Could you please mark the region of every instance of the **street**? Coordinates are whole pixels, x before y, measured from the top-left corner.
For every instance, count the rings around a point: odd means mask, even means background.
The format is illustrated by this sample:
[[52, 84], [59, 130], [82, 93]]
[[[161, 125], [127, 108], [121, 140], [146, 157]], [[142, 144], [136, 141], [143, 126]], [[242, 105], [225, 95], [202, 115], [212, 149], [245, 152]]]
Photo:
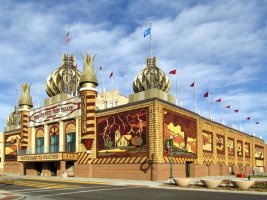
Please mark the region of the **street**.
[[117, 185], [98, 182], [82, 181], [53, 180], [39, 179], [26, 179], [14, 179], [4, 184], [0, 184], [0, 190], [4, 190], [15, 194], [24, 196], [28, 199], [44, 199], [67, 200], [83, 199], [104, 200], [108, 199], [125, 200], [149, 200], [147, 199], [158, 200], [162, 199], [166, 200], [183, 199], [189, 200], [193, 199], [204, 200], [210, 199], [223, 200], [229, 199], [234, 200], [266, 200], [267, 196], [261, 195], [239, 194], [216, 192], [193, 191], [179, 190], [168, 188], [154, 188], [142, 186], [130, 185]]

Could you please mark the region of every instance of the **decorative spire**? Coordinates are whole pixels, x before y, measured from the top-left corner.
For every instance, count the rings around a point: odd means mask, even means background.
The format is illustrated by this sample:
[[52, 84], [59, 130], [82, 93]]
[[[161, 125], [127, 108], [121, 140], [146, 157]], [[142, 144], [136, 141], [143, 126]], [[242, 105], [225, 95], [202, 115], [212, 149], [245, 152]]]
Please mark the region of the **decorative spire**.
[[81, 86], [85, 83], [92, 83], [94, 86], [95, 88], [98, 84], [98, 83], [95, 71], [94, 70], [94, 59], [96, 55], [92, 57], [91, 58], [89, 51], [86, 56], [86, 59], [82, 54], [82, 56], [84, 63], [83, 68], [83, 72], [80, 81], [80, 86], [83, 87]]
[[29, 108], [33, 107], [32, 98], [31, 94], [30, 93], [30, 88], [31, 84], [24, 83], [21, 85], [22, 89], [22, 93], [19, 99], [19, 107], [28, 106]]

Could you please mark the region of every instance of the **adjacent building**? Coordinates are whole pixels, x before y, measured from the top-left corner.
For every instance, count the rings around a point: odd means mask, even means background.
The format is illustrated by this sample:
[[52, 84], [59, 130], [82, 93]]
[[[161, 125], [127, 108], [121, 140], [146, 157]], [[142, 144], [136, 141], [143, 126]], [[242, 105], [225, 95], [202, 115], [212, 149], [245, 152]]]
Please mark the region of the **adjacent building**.
[[[98, 82], [94, 67], [94, 58], [88, 54], [83, 58], [84, 64], [82, 73], [77, 69], [74, 56], [64, 54], [61, 66], [48, 76], [46, 84], [46, 91], [49, 97], [45, 101], [45, 106], [33, 109], [33, 104], [30, 92], [30, 86], [24, 82], [22, 86], [22, 92], [18, 104], [7, 119], [4, 135], [4, 172], [17, 172], [21, 175], [66, 176], [137, 179], [146, 180], [163, 180], [169, 178], [170, 166], [171, 161], [173, 165], [173, 176], [178, 177], [194, 177], [243, 173], [263, 172], [266, 161], [264, 154], [266, 147], [263, 140], [257, 137], [250, 135], [203, 117], [198, 114], [176, 105], [174, 97], [169, 93], [170, 83], [168, 76], [158, 67], [156, 58], [147, 58], [145, 68], [138, 74], [133, 82], [134, 93], [127, 98], [115, 90], [98, 94]], [[172, 160], [169, 150], [172, 145]]]

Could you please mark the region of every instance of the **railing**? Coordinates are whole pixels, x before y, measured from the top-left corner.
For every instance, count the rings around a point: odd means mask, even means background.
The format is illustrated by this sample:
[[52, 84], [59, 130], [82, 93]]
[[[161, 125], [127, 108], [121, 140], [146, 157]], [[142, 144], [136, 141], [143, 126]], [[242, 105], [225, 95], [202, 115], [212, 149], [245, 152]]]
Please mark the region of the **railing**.
[[22, 149], [18, 150], [18, 155], [25, 155], [34, 154], [51, 153], [68, 152], [75, 152], [76, 148], [76, 144], [74, 143], [69, 143], [65, 146], [61, 145], [62, 146], [55, 145], [57, 146], [53, 146], [53, 148], [49, 147], [42, 147], [34, 148]]

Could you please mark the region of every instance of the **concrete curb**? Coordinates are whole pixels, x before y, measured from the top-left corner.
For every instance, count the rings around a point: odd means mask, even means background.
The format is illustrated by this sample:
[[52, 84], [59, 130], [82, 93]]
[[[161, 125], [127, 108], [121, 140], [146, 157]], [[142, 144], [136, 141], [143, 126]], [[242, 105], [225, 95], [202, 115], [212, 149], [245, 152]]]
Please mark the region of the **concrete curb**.
[[[250, 191], [230, 190], [225, 190], [221, 188], [219, 189], [196, 188], [185, 188], [173, 185], [165, 185], [170, 182], [162, 181], [152, 181], [134, 180], [116, 179], [94, 178], [84, 178], [70, 177], [66, 178], [58, 177], [34, 176], [24, 176], [10, 175], [6, 175], [12, 179], [29, 179], [53, 181], [69, 181], [75, 183], [75, 182], [80, 183], [86, 183], [90, 184], [97, 183], [107, 184], [117, 186], [131, 185], [134, 186], [142, 186], [152, 188], [160, 189], [181, 190], [188, 191], [209, 192], [229, 193], [242, 194], [264, 195], [267, 196], [267, 192]], [[195, 182], [202, 178], [197, 178], [192, 182]]]

